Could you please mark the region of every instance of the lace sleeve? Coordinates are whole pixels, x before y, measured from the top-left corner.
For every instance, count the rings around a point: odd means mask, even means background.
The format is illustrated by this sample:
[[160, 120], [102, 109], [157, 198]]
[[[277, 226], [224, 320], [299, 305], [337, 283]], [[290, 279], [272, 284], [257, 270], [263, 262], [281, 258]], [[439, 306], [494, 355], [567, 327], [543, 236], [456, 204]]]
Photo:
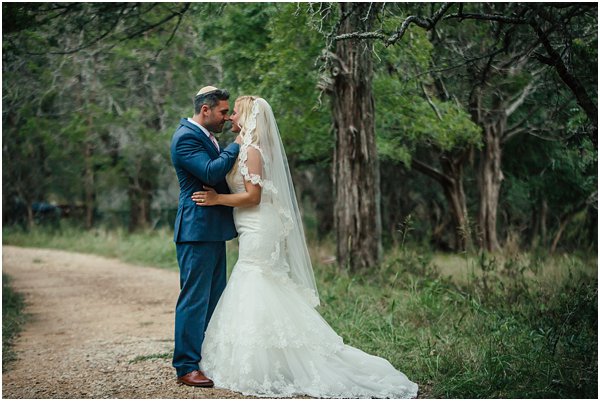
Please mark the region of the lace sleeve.
[[250, 143], [252, 135], [246, 134], [240, 149], [238, 166], [240, 172], [246, 181], [259, 185], [264, 189], [276, 194], [277, 191], [271, 180], [264, 176], [264, 164], [269, 162], [265, 158], [263, 153], [259, 146]]
[[239, 163], [240, 171], [246, 181], [248, 181], [255, 185], [257, 184], [264, 188], [264, 185], [261, 155], [258, 147], [250, 145], [251, 146], [243, 146], [240, 152], [240, 158]]

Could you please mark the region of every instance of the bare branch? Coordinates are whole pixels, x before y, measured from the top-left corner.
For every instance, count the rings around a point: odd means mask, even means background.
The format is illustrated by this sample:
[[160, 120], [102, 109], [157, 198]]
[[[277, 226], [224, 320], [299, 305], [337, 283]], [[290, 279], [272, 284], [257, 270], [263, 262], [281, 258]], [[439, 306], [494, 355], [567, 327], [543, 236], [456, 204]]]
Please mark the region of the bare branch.
[[443, 185], [449, 183], [451, 183], [452, 179], [443, 173], [431, 166], [425, 163], [415, 159], [412, 159], [411, 167], [420, 172], [439, 182], [439, 183]]
[[522, 133], [526, 132], [531, 128], [527, 127], [519, 127], [513, 129], [509, 132], [506, 133], [501, 140], [501, 143], [505, 143], [509, 141], [514, 137]]
[[157, 27], [184, 13], [188, 10], [191, 4], [189, 3], [185, 3], [184, 8], [179, 12], [175, 11], [161, 20], [153, 24], [147, 25], [142, 27], [136, 31], [127, 35], [126, 37], [120, 40], [127, 40], [136, 37]]
[[518, 127], [520, 128], [514, 128], [506, 135], [501, 138], [501, 143], [503, 144], [509, 141], [515, 137], [521, 134], [525, 134], [530, 135], [543, 140], [553, 142], [559, 141], [560, 139], [556, 137], [551, 137], [542, 135], [539, 133], [548, 132], [555, 132], [564, 129], [564, 127], [558, 126], [553, 126], [552, 128], [538, 127], [533, 127], [529, 126]]
[[[543, 136], [535, 133], [538, 131], [542, 131], [544, 130], [536, 129], [532, 129], [527, 131], [526, 130], [526, 134], [533, 136], [546, 141], [553, 142], [559, 141], [558, 140], [557, 138]], [[559, 129], [562, 127], [557, 127], [555, 128]]]
[[336, 41], [340, 40], [355, 39], [380, 39], [385, 40], [386, 36], [380, 33], [376, 32], [352, 32], [354, 33], [349, 33], [336, 36], [334, 39]]
[[179, 11], [180, 12], [175, 11], [176, 14], [178, 14], [178, 20], [169, 38], [163, 47], [157, 51], [157, 52], [154, 57], [155, 61], [159, 56], [162, 51], [169, 46], [179, 28], [180, 25], [186, 12], [189, 8], [191, 3], [187, 3], [184, 8], [183, 10]]
[[436, 24], [443, 15], [454, 3], [443, 3], [439, 10], [430, 18], [423, 19], [419, 17], [415, 16], [411, 16], [407, 17], [400, 27], [397, 32], [385, 41], [385, 45], [388, 46], [395, 43], [402, 38], [411, 23], [413, 23], [427, 30], [430, 30], [434, 28]]
[[[75, 47], [59, 51], [53, 51], [33, 52], [25, 50], [24, 53], [31, 55], [42, 55], [46, 54], [61, 55], [73, 54], [96, 45], [106, 39], [111, 39], [116, 42], [131, 39], [141, 35], [166, 23], [172, 19], [177, 17], [179, 19], [173, 32], [167, 43], [171, 41], [180, 24], [181, 19], [190, 7], [191, 3], [184, 3], [182, 8], [173, 10], [169, 8], [170, 13], [162, 19], [154, 23], [148, 22], [142, 17], [150, 12], [158, 4], [151, 4], [135, 17], [142, 23], [131, 27], [129, 31], [125, 30], [124, 32], [118, 29], [119, 24], [131, 18], [131, 12], [139, 6], [135, 3], [113, 3], [115, 4], [103, 3], [110, 4], [106, 6], [102, 5], [97, 7], [110, 7], [115, 10], [115, 15], [107, 28], [102, 30], [102, 32], [86, 42]], [[92, 18], [79, 25], [80, 32], [90, 32], [94, 30], [88, 26], [93, 20], [97, 19], [97, 15], [93, 15]], [[57, 15], [48, 18], [56, 18], [60, 16], [69, 17], [68, 12], [80, 12], [83, 10], [70, 10], [68, 6], [64, 11]], [[104, 9], [101, 8], [97, 10], [101, 14]], [[108, 50], [112, 49], [116, 44], [109, 46]], [[10, 37], [9, 42], [13, 43]]]
[[33, 55], [42, 55], [48, 53], [48, 54], [61, 55], [73, 54], [90, 47], [101, 41], [114, 31], [118, 24], [121, 20], [121, 17], [125, 11], [124, 7], [119, 14], [115, 19], [113, 23], [105, 32], [84, 44], [72, 49], [63, 51], [53, 52], [26, 52], [26, 54]]
[[536, 88], [534, 85], [535, 81], [530, 81], [527, 85], [516, 100], [506, 108], [506, 115], [509, 116], [515, 112], [524, 102], [528, 95], [534, 92]]
[[[329, 2], [324, 10], [323, 3], [319, 3], [319, 8], [313, 11], [313, 3], [309, 3], [309, 8], [313, 16], [317, 15], [321, 16], [317, 23], [317, 21], [311, 21], [310, 24], [314, 26], [317, 32], [323, 33], [323, 25], [325, 21], [329, 16], [331, 12], [332, 6]], [[298, 14], [299, 5], [296, 12]]]
[[331, 42], [330, 44], [336, 41], [335, 37], [334, 36], [338, 31], [343, 22], [355, 11], [355, 7], [351, 7], [350, 9], [341, 15], [339, 19], [334, 26], [328, 36], [328, 38], [331, 38]]
[[[384, 41], [385, 46], [389, 46], [395, 43], [401, 39], [411, 24], [414, 24], [424, 29], [429, 30], [433, 29], [438, 21], [441, 19], [444, 14], [454, 3], [443, 3], [439, 10], [434, 13], [431, 17], [424, 18], [417, 16], [410, 16], [406, 18], [394, 34], [388, 37], [379, 31], [371, 32], [355, 32], [334, 36], [333, 41], [353, 39], [379, 39]], [[335, 28], [333, 32], [338, 31]], [[336, 28], [340, 26], [337, 24]]]
[[370, 14], [372, 9], [373, 3], [371, 3], [373, 2], [369, 3], [369, 9], [368, 9], [366, 14], [362, 19], [362, 21], [366, 22], [367, 20], [368, 22], [369, 16]]
[[531, 107], [523, 118], [512, 126], [506, 129], [505, 134], [507, 140], [509, 136], [513, 135], [513, 132], [518, 130], [522, 128], [524, 124], [525, 124], [530, 120], [533, 115], [539, 111], [541, 107], [537, 106], [535, 107]]
[[598, 119], [598, 110], [597, 106], [587, 92], [584, 86], [579, 80], [566, 66], [561, 56], [551, 44], [548, 36], [550, 32], [544, 32], [540, 26], [535, 21], [531, 21], [530, 25], [536, 33], [549, 57], [544, 56], [540, 54], [535, 54], [535, 56], [540, 62], [554, 67], [562, 80], [571, 90], [575, 96], [579, 105], [584, 111], [595, 128], [594, 132], [591, 133], [591, 140], [597, 148], [597, 136], [596, 138]]
[[528, 24], [529, 22], [527, 19], [514, 17], [510, 17], [497, 14], [476, 14], [470, 13], [464, 14], [460, 12], [459, 13], [451, 14], [444, 17], [444, 20], [451, 19], [458, 19], [461, 21], [466, 19], [485, 20], [491, 21], [504, 22], [514, 24]]
[[503, 52], [504, 50], [503, 48], [499, 48], [485, 55], [469, 59], [468, 59], [461, 63], [453, 66], [437, 69], [433, 69], [425, 71], [413, 76], [408, 79], [409, 80], [421, 77], [421, 76], [433, 73], [443, 72], [453, 70], [482, 59], [489, 58], [494, 56]]
[[428, 103], [435, 113], [438, 119], [442, 122], [443, 118], [439, 110], [435, 104], [433, 102], [425, 89], [424, 85], [421, 82], [420, 86], [423, 93]]

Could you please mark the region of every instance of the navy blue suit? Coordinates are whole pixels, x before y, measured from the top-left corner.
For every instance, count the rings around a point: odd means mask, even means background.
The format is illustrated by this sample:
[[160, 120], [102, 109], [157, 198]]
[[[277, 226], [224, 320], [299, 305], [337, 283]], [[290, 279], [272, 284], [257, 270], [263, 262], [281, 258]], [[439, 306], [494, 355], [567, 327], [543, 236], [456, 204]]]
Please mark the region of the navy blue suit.
[[179, 204], [174, 229], [174, 240], [176, 244], [178, 262], [180, 270], [180, 294], [177, 302], [175, 322], [175, 345], [173, 364], [179, 377], [199, 368], [202, 344], [207, 325], [226, 283], [226, 268], [225, 241], [237, 236], [233, 220], [232, 207], [222, 206], [198, 207], [191, 199], [193, 192], [203, 190], [203, 185], [212, 187], [219, 193], [230, 193], [225, 177], [236, 161], [239, 151], [239, 144], [232, 143], [220, 152], [202, 130], [185, 119], [181, 119], [180, 124], [173, 136], [171, 144], [171, 159], [177, 174], [180, 186]]

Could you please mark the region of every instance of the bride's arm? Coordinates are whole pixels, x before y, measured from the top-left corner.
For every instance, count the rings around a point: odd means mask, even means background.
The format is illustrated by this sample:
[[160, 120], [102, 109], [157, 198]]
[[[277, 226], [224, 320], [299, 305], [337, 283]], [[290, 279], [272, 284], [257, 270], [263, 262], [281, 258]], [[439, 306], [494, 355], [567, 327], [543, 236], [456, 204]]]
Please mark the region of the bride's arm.
[[[262, 187], [258, 183], [254, 184], [251, 181], [245, 180], [245, 192], [233, 194], [218, 194], [212, 188], [204, 186], [205, 191], [195, 192], [192, 196], [192, 200], [199, 206], [205, 206], [222, 205], [234, 207], [252, 207], [258, 205], [261, 200]], [[253, 148], [248, 148], [247, 155], [246, 165], [248, 169], [249, 176], [256, 176], [262, 174], [262, 161], [259, 151]]]
[[194, 192], [191, 199], [199, 206], [205, 206], [222, 205], [234, 207], [252, 207], [258, 205], [261, 200], [261, 196], [262, 188], [257, 184], [246, 181], [245, 184], [246, 192], [244, 192], [233, 194], [219, 194], [212, 188], [204, 186], [207, 191]]

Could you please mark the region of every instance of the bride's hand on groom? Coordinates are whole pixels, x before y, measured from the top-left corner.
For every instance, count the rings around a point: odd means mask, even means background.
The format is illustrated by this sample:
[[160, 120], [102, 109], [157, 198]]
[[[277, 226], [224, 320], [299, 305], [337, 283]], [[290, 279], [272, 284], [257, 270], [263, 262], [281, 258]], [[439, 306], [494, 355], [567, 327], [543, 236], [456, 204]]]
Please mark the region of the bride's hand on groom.
[[202, 187], [206, 190], [204, 191], [193, 192], [191, 199], [199, 206], [210, 206], [217, 205], [217, 199], [218, 195], [216, 191], [210, 187], [204, 186]]

